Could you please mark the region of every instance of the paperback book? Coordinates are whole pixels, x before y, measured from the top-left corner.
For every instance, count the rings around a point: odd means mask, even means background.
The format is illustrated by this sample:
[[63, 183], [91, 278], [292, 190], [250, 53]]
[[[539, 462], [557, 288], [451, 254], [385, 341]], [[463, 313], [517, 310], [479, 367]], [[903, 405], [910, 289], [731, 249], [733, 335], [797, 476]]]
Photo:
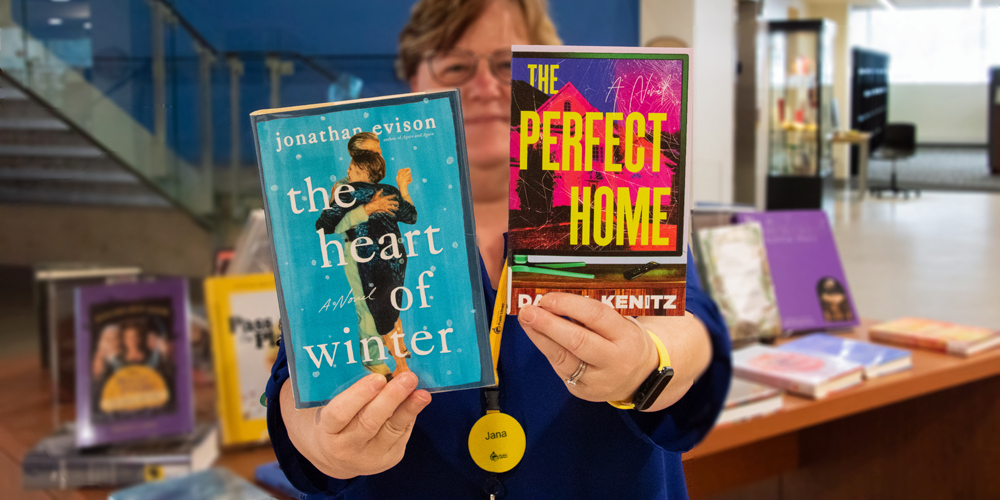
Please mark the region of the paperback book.
[[440, 391], [493, 385], [494, 380], [472, 207], [459, 91], [452, 90], [252, 112], [269, 234], [273, 237], [273, 259], [283, 334], [297, 409], [321, 405], [369, 373], [380, 373], [390, 377], [410, 369], [419, 376], [419, 388]]
[[733, 368], [736, 375], [748, 380], [780, 388], [815, 399], [822, 399], [831, 393], [851, 387], [862, 382], [863, 365], [849, 361], [820, 354], [805, 354], [777, 349], [761, 345], [754, 345], [733, 351]]
[[123, 486], [178, 477], [206, 469], [212, 465], [219, 455], [218, 432], [214, 425], [199, 424], [193, 434], [131, 443], [106, 445], [82, 449], [76, 447], [74, 430], [64, 429], [42, 440], [26, 454], [22, 462], [23, 484], [26, 489], [64, 489], [84, 487], [106, 487]]
[[760, 225], [755, 222], [697, 230], [697, 246], [699, 253], [699, 266], [703, 269], [704, 281], [710, 294], [717, 304], [728, 326], [731, 338], [735, 343], [777, 338], [781, 333], [781, 323], [769, 266]]
[[806, 354], [817, 353], [835, 357], [858, 363], [864, 366], [864, 378], [871, 379], [912, 368], [912, 357], [910, 351], [883, 346], [822, 333], [815, 333], [781, 345], [780, 350], [804, 353]]
[[213, 353], [218, 395], [217, 405], [222, 431], [222, 444], [227, 445], [267, 440], [266, 407], [259, 403], [268, 378], [260, 375], [269, 371], [277, 356], [278, 323], [280, 316], [273, 273], [208, 278], [205, 282], [205, 298], [211, 324]]
[[782, 390], [753, 382], [734, 376], [731, 382], [724, 408], [716, 422], [716, 426], [748, 420], [773, 413], [781, 409], [783, 405], [783, 395]]
[[549, 291], [576, 293], [598, 300], [626, 315], [684, 315], [690, 182], [689, 83], [690, 51], [671, 49], [583, 47], [513, 46], [508, 259], [508, 313], [514, 315]]
[[736, 222], [757, 222], [761, 225], [783, 330], [793, 332], [854, 327], [860, 323], [826, 214], [819, 210], [790, 210], [763, 212], [742, 212], [736, 214]]
[[188, 293], [186, 281], [180, 277], [153, 281], [78, 288], [76, 292], [77, 349], [76, 378], [77, 445], [83, 447], [144, 438], [190, 433], [194, 428], [189, 331]]
[[911, 317], [905, 317], [872, 326], [869, 332], [870, 337], [875, 340], [934, 350], [958, 356], [969, 356], [985, 350], [1000, 346], [1000, 331], [987, 328], [963, 325], [927, 319]]
[[163, 481], [139, 485], [113, 492], [108, 496], [108, 500], [242, 500], [246, 499], [253, 500], [274, 498], [267, 492], [225, 468], [215, 467], [204, 471]]

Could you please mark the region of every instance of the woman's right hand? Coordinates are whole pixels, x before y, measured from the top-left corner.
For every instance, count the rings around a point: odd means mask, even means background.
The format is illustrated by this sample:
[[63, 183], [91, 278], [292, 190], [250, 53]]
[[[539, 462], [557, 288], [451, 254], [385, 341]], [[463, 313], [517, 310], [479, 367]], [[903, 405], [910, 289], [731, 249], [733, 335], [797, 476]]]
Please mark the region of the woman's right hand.
[[366, 376], [332, 399], [328, 404], [313, 411], [295, 410], [290, 386], [287, 382], [281, 391], [282, 413], [293, 444], [320, 471], [332, 477], [345, 479], [382, 472], [396, 465], [402, 458], [417, 415], [431, 402], [431, 396], [426, 390], [415, 390], [418, 378], [411, 372], [404, 372], [387, 384], [384, 376], [376, 374]]
[[383, 195], [383, 190], [379, 190], [364, 207], [366, 212], [369, 216], [375, 213], [381, 212], [390, 213], [394, 212], [398, 209], [399, 205], [394, 195]]

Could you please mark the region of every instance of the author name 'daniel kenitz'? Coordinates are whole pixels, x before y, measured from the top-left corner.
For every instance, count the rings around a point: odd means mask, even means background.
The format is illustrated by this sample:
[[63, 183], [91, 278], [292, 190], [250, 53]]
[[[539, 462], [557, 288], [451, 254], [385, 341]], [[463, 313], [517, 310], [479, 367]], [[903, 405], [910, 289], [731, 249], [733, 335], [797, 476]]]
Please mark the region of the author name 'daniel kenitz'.
[[[348, 140], [354, 135], [364, 130], [360, 127], [344, 128], [339, 131], [332, 126], [328, 126], [326, 130], [306, 134], [286, 135], [282, 136], [280, 132], [276, 132], [277, 152], [281, 152], [295, 146], [323, 143], [333, 141]], [[380, 137], [384, 134], [393, 134], [430, 129], [436, 129], [436, 123], [434, 118], [401, 121], [397, 116], [393, 122], [378, 124], [374, 125], [371, 131]]]

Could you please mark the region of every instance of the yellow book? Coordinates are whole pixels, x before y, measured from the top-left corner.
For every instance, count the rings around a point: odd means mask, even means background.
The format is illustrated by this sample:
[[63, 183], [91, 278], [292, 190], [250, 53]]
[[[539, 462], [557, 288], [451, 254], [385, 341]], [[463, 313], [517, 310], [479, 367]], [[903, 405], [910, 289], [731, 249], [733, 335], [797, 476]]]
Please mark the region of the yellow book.
[[213, 353], [218, 394], [217, 399], [218, 412], [221, 425], [223, 446], [267, 440], [266, 409], [260, 402], [273, 363], [277, 355], [279, 310], [273, 273], [248, 275], [211, 277], [205, 281], [206, 304], [211, 326]]

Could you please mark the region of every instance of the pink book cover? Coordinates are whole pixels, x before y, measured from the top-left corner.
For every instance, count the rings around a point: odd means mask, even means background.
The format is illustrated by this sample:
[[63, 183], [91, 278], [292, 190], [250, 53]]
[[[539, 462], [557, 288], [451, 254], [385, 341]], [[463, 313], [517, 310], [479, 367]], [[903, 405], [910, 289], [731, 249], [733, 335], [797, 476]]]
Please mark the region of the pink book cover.
[[513, 46], [508, 260], [510, 276], [507, 294], [510, 315], [551, 291], [578, 293], [601, 301], [625, 315], [683, 315], [688, 240], [690, 179], [689, 84], [690, 51], [683, 50], [592, 47]]

